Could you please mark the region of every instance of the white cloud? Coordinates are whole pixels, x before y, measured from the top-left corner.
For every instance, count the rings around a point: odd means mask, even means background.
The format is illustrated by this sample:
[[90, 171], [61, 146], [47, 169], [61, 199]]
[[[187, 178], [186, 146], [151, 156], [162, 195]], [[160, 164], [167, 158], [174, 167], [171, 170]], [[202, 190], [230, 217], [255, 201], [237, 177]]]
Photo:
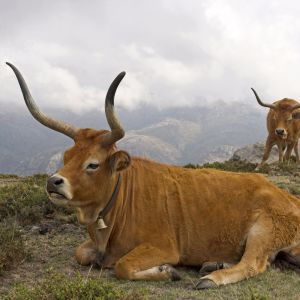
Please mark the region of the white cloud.
[[[300, 90], [297, 85], [300, 74], [300, 22], [299, 18], [300, 6], [299, 1], [278, 1], [256, 0], [249, 2], [235, 0], [181, 1], [177, 0], [151, 1], [90, 1], [88, 7], [84, 2], [60, 1], [60, 4], [42, 5], [40, 1], [30, 0], [24, 5], [20, 2], [10, 2], [0, 12], [0, 28], [1, 40], [0, 57], [2, 61], [8, 60], [16, 64], [24, 74], [36, 100], [42, 106], [52, 106], [66, 108], [78, 112], [91, 109], [101, 109], [108, 85], [120, 71], [127, 70], [127, 75], [119, 87], [117, 104], [131, 108], [146, 102], [162, 107], [183, 105], [200, 104], [221, 99], [227, 102], [234, 101], [254, 101], [250, 90], [251, 86], [255, 87], [263, 98], [269, 101], [286, 97], [300, 99]], [[20, 102], [20, 92], [10, 70], [2, 65], [0, 72], [0, 101]]]

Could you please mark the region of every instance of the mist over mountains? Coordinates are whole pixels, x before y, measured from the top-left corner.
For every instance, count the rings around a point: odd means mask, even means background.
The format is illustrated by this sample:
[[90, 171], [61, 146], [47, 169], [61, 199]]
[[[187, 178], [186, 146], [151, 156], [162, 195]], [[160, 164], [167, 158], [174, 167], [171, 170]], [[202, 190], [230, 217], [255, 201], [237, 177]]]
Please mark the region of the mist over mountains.
[[[118, 147], [127, 151], [132, 155], [144, 156], [162, 162], [180, 165], [191, 163], [199, 163], [224, 160], [229, 158], [237, 148], [265, 139], [266, 135], [265, 122], [265, 115], [266, 111], [252, 105], [239, 103], [227, 104], [220, 102], [212, 106], [200, 107], [184, 107], [164, 109], [160, 110], [151, 106], [142, 106], [135, 110], [127, 110], [116, 107], [119, 117], [126, 131], [126, 137], [118, 143]], [[59, 165], [64, 150], [73, 144], [72, 140], [43, 126], [33, 119], [24, 105], [9, 107], [1, 103], [0, 110], [0, 173], [11, 173], [21, 175], [28, 175], [36, 173], [54, 172]], [[82, 128], [86, 127], [104, 129], [108, 128], [104, 114], [100, 110], [78, 115], [68, 111], [46, 110], [47, 114], [58, 119], [62, 119]]]

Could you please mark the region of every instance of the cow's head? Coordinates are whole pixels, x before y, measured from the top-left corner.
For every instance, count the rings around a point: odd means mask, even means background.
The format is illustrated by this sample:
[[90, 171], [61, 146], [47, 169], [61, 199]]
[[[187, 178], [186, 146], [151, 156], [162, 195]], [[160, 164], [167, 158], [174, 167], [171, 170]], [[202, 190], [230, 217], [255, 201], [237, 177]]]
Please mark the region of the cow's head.
[[105, 111], [107, 120], [111, 130], [78, 129], [74, 126], [61, 121], [56, 120], [49, 117], [39, 110], [31, 95], [24, 79], [16, 67], [9, 63], [7, 63], [13, 70], [18, 80], [27, 106], [33, 117], [42, 124], [54, 130], [64, 134], [73, 139], [76, 144], [64, 153], [64, 166], [56, 173], [49, 178], [47, 182], [47, 191], [52, 202], [59, 204], [69, 204], [75, 206], [78, 211], [79, 222], [86, 224], [90, 224], [96, 220], [100, 211], [104, 208], [113, 192], [118, 178], [118, 173], [128, 167], [130, 163], [130, 157], [128, 153], [116, 150], [115, 143], [123, 137], [125, 133], [114, 111], [114, 99], [115, 93], [119, 84], [125, 75], [125, 72], [120, 73], [112, 83], [108, 90], [105, 101]]
[[275, 135], [283, 139], [286, 139], [288, 135], [288, 130], [293, 120], [298, 119], [300, 119], [300, 113], [295, 111], [297, 110], [296, 109], [300, 108], [300, 104], [293, 104], [289, 103], [288, 99], [284, 99], [271, 104], [267, 104], [261, 101], [261, 100], [256, 92], [253, 88], [251, 88], [257, 100], [257, 101], [261, 106], [270, 108], [272, 112], [272, 119], [274, 126], [274, 130]]

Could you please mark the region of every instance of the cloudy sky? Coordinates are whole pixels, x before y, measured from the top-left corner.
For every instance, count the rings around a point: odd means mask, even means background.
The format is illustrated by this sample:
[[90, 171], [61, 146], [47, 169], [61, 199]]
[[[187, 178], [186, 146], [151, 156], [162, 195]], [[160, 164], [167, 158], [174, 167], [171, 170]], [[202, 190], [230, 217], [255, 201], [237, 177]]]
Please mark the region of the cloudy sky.
[[14, 63], [22, 72], [30, 87], [34, 97], [41, 107], [57, 107], [80, 112], [102, 108], [106, 90], [113, 78], [121, 71], [125, 70], [127, 74], [117, 94], [118, 105], [131, 109], [138, 105], [152, 103], [158, 107], [200, 105], [220, 100], [228, 102], [234, 101], [255, 102], [249, 87], [255, 87], [263, 99], [270, 101], [286, 97], [300, 99], [300, 1], [255, 0], [251, 1], [235, 0], [151, 0], [100, 0], [96, 1], [62, 0], [58, 1], [28, 0], [0, 0], [0, 102], [19, 103], [21, 95], [12, 71], [4, 63], [8, 61]]

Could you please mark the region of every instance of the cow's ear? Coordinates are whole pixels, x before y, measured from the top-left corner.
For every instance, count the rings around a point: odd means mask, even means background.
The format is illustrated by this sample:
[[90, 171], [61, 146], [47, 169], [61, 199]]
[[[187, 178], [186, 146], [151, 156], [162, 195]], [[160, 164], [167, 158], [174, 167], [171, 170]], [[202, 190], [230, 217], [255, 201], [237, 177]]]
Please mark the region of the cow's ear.
[[131, 158], [129, 154], [127, 152], [123, 151], [117, 151], [109, 157], [109, 164], [111, 171], [112, 172], [117, 171], [117, 172], [121, 171], [125, 169], [129, 166], [131, 162]]
[[300, 112], [296, 112], [292, 114], [292, 118], [295, 119], [300, 119]]

